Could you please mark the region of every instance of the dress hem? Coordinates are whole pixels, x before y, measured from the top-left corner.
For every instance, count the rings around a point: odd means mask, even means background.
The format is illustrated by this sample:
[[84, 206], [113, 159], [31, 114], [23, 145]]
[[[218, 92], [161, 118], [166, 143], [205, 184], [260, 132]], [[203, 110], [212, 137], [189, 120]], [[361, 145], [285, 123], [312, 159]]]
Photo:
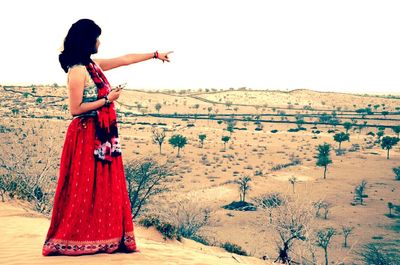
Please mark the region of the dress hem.
[[137, 248], [134, 236], [134, 232], [132, 231], [130, 232], [126, 232], [123, 238], [119, 237], [105, 240], [81, 241], [68, 240], [60, 239], [47, 239], [44, 244], [42, 251], [42, 256], [63, 255], [77, 255], [92, 254], [104, 252], [110, 254], [119, 250], [123, 252], [129, 253], [134, 252], [141, 252]]

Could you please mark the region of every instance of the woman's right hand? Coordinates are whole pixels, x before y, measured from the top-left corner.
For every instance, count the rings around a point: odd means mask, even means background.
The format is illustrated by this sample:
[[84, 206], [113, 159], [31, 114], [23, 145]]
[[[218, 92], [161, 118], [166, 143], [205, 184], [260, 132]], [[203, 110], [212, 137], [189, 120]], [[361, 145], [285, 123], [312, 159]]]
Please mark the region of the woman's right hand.
[[119, 98], [120, 94], [122, 90], [123, 89], [112, 89], [108, 95], [109, 96], [107, 96], [110, 101], [114, 101]]

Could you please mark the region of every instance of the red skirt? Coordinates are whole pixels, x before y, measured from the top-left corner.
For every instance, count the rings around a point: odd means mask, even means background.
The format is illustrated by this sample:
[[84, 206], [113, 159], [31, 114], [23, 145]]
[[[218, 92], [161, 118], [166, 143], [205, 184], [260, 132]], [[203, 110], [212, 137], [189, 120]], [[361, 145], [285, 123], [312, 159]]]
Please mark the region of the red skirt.
[[79, 117], [73, 119], [69, 124], [62, 152], [57, 186], [54, 199], [54, 203], [50, 225], [42, 251], [42, 255], [46, 256], [53, 255], [71, 255], [92, 254], [102, 252], [111, 253], [119, 251], [124, 252], [139, 252], [135, 240], [130, 200], [128, 195], [122, 156], [113, 157], [113, 162], [104, 164], [94, 158], [95, 117]]

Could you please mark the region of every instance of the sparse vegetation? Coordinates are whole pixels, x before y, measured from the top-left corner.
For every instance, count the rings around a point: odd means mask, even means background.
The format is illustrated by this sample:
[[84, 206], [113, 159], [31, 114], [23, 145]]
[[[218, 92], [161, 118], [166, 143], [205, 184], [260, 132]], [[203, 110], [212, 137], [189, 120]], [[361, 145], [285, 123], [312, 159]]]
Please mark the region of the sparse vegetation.
[[356, 186], [354, 194], [354, 200], [355, 202], [360, 204], [363, 205], [364, 199], [364, 198], [368, 196], [365, 194], [366, 186], [367, 182], [365, 180], [361, 180], [363, 181], [357, 186]]
[[127, 183], [127, 187], [132, 210], [132, 217], [134, 218], [138, 216], [143, 208], [153, 196], [168, 191], [166, 184], [169, 177], [174, 174], [173, 170], [171, 169], [172, 165], [169, 163], [160, 164], [150, 157], [145, 157], [147, 158], [129, 161], [125, 166], [125, 172]]
[[177, 135], [173, 135], [169, 140], [169, 142], [175, 149], [177, 146], [178, 150], [177, 153], [177, 157], [179, 157], [180, 149], [184, 147], [187, 143], [187, 138], [179, 134], [175, 134]]
[[326, 176], [327, 166], [332, 163], [332, 159], [331, 161], [329, 154], [331, 150], [331, 146], [329, 144], [325, 143], [321, 145], [318, 145], [318, 148], [317, 146], [318, 153], [316, 165], [322, 167], [324, 167], [324, 174], [323, 178], [326, 179]]
[[394, 137], [386, 136], [382, 138], [381, 146], [383, 150], [384, 149], [387, 150], [387, 159], [389, 159], [389, 152], [393, 147], [395, 145], [399, 142], [400, 139], [396, 137]]
[[332, 238], [336, 233], [336, 230], [333, 228], [329, 227], [329, 228], [319, 230], [317, 233], [317, 245], [323, 249], [324, 251], [325, 261], [325, 265], [329, 265], [328, 254], [328, 249], [330, 242]]
[[[237, 232], [237, 226], [243, 224], [243, 236], [227, 238], [229, 248], [245, 252], [249, 255], [266, 256], [293, 264], [323, 264], [323, 253], [316, 243], [318, 229], [324, 224], [339, 228], [340, 237], [327, 247], [330, 263], [355, 262], [353, 249], [369, 238], [383, 245], [398, 247], [398, 242], [392, 239], [397, 234], [400, 207], [396, 201], [397, 189], [395, 180], [400, 180], [400, 167], [395, 163], [399, 155], [398, 142], [389, 144], [388, 137], [399, 139], [398, 113], [393, 110], [400, 110], [389, 98], [347, 95], [336, 98], [320, 93], [318, 101], [298, 98], [295, 92], [271, 94], [284, 100], [259, 96], [266, 91], [240, 90], [246, 94], [246, 102], [227, 91], [209, 88], [204, 90], [214, 94], [196, 93], [190, 90], [161, 92], [168, 96], [131, 91], [127, 91], [127, 100], [121, 99], [117, 106], [124, 151], [126, 176], [133, 213], [143, 226], [153, 226], [162, 233], [164, 238], [177, 239], [187, 237], [204, 244], [220, 246], [219, 236]], [[0, 167], [0, 194], [3, 200], [20, 199], [29, 200], [45, 214], [50, 213], [57, 177], [57, 155], [53, 155], [50, 168], [39, 178], [42, 166], [47, 165], [47, 152], [60, 152], [63, 134], [55, 130], [60, 128], [65, 131], [70, 120], [65, 87], [51, 90], [54, 95], [44, 95], [42, 86], [36, 86], [33, 94], [30, 86], [25, 88], [13, 87], [8, 88], [21, 93], [6, 91], [0, 86], [4, 99], [1, 104], [4, 118], [0, 130], [4, 142], [1, 159], [5, 161]], [[153, 186], [157, 173], [160, 161], [154, 161], [156, 165], [142, 168], [144, 161], [133, 166], [130, 162], [132, 156], [145, 156], [152, 153], [158, 159], [166, 159], [174, 171]], [[165, 147], [168, 131], [185, 139], [185, 144], [177, 144]], [[315, 199], [314, 208], [295, 203], [296, 196]], [[349, 147], [341, 145], [345, 138], [335, 139], [338, 134], [353, 135]], [[316, 166], [324, 168], [323, 176], [325, 180], [331, 163], [334, 177], [324, 181]], [[345, 157], [331, 152], [337, 141], [339, 150], [349, 152]], [[177, 157], [190, 140], [189, 146], [179, 160], [170, 149], [177, 147]], [[181, 197], [188, 194], [200, 195], [190, 202], [183, 202]], [[385, 257], [390, 248], [370, 252]], [[45, 133], [60, 136], [53, 145]], [[252, 179], [240, 185], [239, 177]], [[278, 253], [271, 250], [275, 241], [278, 245]], [[239, 201], [231, 201], [236, 195], [239, 187]], [[229, 111], [224, 110], [224, 102], [229, 102]], [[162, 211], [152, 210], [165, 203]], [[369, 215], [379, 207], [379, 215]], [[199, 119], [197, 124], [191, 123], [192, 118]], [[374, 234], [374, 228], [380, 225], [378, 233]], [[355, 106], [365, 109], [357, 113]], [[353, 235], [354, 226], [360, 232]], [[22, 163], [24, 154], [29, 161]], [[371, 204], [366, 193], [371, 193]], [[332, 144], [320, 144], [325, 140]], [[289, 195], [281, 195], [284, 189]], [[159, 145], [159, 156], [155, 146]], [[349, 202], [353, 205], [369, 205], [352, 207]], [[324, 101], [323, 109], [319, 101]], [[293, 202], [296, 206], [286, 206]], [[388, 223], [379, 225], [382, 220]]]

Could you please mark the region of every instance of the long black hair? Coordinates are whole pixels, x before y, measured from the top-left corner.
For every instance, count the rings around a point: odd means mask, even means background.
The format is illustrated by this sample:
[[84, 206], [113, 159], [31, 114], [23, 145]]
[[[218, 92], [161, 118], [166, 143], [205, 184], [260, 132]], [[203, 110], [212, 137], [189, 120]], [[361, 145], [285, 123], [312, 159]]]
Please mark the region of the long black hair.
[[68, 73], [68, 68], [76, 64], [81, 64], [86, 65], [91, 62], [90, 55], [96, 53], [96, 39], [100, 36], [101, 32], [101, 28], [93, 21], [89, 19], [80, 19], [72, 25], [68, 32], [68, 33], [64, 40], [63, 50], [59, 56], [59, 61], [63, 70]]

